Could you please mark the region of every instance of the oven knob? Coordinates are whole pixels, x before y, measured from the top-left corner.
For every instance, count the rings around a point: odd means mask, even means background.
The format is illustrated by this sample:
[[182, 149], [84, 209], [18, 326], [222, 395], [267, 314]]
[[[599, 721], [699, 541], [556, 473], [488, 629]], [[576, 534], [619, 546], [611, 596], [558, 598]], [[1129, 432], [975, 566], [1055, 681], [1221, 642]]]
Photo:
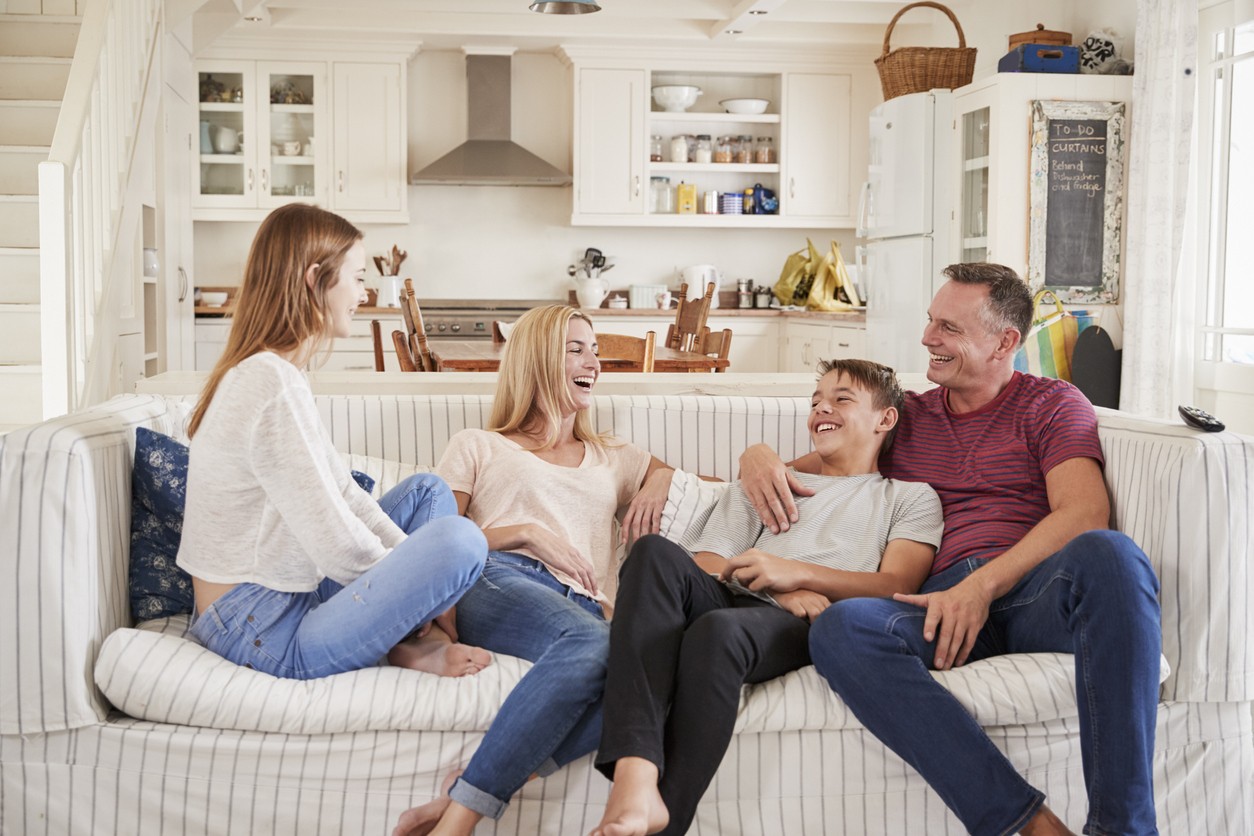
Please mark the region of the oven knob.
[[462, 325], [454, 323], [450, 327], [451, 332], [460, 332]]
[[433, 331], [434, 326], [432, 324], [428, 323], [426, 324], [425, 325], [425, 331], [429, 333]]
[[442, 332], [446, 330], [446, 325], [442, 323], [438, 325], [438, 329], [441, 333]]

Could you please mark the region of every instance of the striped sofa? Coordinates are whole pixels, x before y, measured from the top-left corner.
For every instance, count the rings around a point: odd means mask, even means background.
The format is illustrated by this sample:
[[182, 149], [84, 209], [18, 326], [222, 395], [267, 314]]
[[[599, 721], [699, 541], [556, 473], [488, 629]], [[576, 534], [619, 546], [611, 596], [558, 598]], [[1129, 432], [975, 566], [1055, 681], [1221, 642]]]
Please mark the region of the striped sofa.
[[[401, 810], [432, 797], [447, 771], [465, 762], [525, 663], [505, 658], [478, 677], [450, 681], [383, 667], [308, 683], [284, 682], [197, 656], [208, 652], [182, 637], [180, 620], [130, 625], [127, 592], [130, 473], [137, 425], [179, 435], [191, 398], [131, 395], [0, 437], [0, 833], [174, 833], [387, 833]], [[1116, 524], [1145, 548], [1161, 578], [1165, 653], [1172, 671], [1162, 685], [1154, 765], [1160, 830], [1167, 834], [1254, 834], [1254, 642], [1254, 541], [1249, 528], [1254, 440], [1229, 433], [1211, 435], [1107, 411], [1100, 418]], [[963, 829], [917, 775], [867, 733], [809, 668], [745, 690], [735, 741], [701, 807], [693, 833], [949, 834]], [[989, 659], [939, 676], [1071, 826], [1080, 829], [1086, 809], [1071, 658], [1057, 653]], [[806, 398], [611, 395], [595, 399], [596, 424], [686, 470], [730, 478], [744, 446], [766, 440], [788, 457], [807, 450]], [[414, 466], [435, 463], [451, 433], [484, 423], [489, 395], [321, 395], [316, 400], [339, 450], [396, 464], [379, 478], [392, 482]], [[586, 833], [600, 815], [608, 786], [586, 759], [524, 789], [500, 821], [481, 826], [482, 833]]]

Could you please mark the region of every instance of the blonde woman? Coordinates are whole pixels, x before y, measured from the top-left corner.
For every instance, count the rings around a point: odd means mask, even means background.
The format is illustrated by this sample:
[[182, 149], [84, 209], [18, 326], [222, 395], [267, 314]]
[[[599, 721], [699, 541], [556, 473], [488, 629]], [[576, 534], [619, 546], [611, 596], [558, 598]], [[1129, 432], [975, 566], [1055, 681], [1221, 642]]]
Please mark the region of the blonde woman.
[[625, 506], [624, 540], [657, 531], [672, 471], [644, 450], [594, 432], [588, 411], [600, 370], [593, 324], [574, 307], [548, 305], [528, 311], [515, 324], [505, 350], [488, 430], [464, 430], [452, 438], [437, 470], [448, 481], [460, 511], [483, 528], [490, 550], [482, 577], [457, 605], [457, 626], [461, 637], [474, 645], [530, 660], [534, 664], [507, 698], [475, 755], [444, 797], [402, 815], [396, 834], [469, 834], [482, 816], [499, 817], [516, 791], [533, 775], [546, 775], [596, 748], [600, 733], [600, 703], [608, 655], [607, 615], [617, 585], [612, 524], [617, 510]]
[[[262, 222], [251, 248], [225, 353], [213, 370], [191, 419], [187, 500], [178, 564], [192, 575], [195, 595], [194, 638], [225, 659], [281, 677], [307, 679], [372, 666], [409, 634], [445, 614], [478, 577], [487, 553], [483, 534], [459, 515], [448, 487], [430, 474], [406, 480], [376, 503], [350, 478], [318, 416], [303, 368], [336, 337], [347, 337], [355, 309], [364, 299], [365, 255], [360, 232], [342, 218], [313, 206], [294, 204], [275, 210]], [[487, 652], [448, 642], [438, 630], [407, 648], [403, 663], [433, 673], [456, 675], [477, 672], [489, 659]]]

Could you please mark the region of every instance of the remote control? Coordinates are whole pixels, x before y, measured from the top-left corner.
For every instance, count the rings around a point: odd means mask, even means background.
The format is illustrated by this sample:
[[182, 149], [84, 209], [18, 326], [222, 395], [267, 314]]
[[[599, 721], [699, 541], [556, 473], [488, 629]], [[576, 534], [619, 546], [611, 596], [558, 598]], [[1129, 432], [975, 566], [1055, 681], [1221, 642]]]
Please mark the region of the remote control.
[[1217, 432], [1225, 430], [1225, 425], [1213, 416], [1199, 408], [1183, 405], [1178, 407], [1179, 412], [1186, 423], [1198, 429], [1208, 432]]

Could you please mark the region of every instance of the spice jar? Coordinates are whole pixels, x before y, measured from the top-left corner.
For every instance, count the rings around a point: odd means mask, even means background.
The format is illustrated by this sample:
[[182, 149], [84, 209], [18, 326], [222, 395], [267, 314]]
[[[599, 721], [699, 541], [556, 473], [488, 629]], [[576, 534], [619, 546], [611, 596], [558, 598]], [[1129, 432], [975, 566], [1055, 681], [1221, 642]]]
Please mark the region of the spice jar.
[[670, 161], [677, 163], [687, 163], [689, 160], [689, 147], [688, 136], [683, 134], [679, 134], [672, 137], [670, 148]]
[[710, 135], [697, 135], [693, 162], [700, 164], [710, 164], [713, 159], [713, 150]]
[[743, 209], [742, 214], [755, 214], [756, 208], [754, 197], [754, 192], [753, 188], [746, 188], [743, 193]]
[[651, 207], [652, 213], [661, 214], [675, 213], [675, 194], [670, 184], [670, 178], [663, 176], [651, 176], [650, 181]]
[[661, 135], [652, 135], [650, 141], [650, 162], [663, 162], [663, 141]]
[[730, 136], [719, 136], [716, 142], [713, 157], [714, 163], [728, 163], [732, 162], [732, 145]]
[[746, 135], [742, 135], [737, 138], [737, 142], [733, 155], [733, 162], [740, 164], [747, 164], [753, 162], [753, 137]]
[[677, 212], [680, 214], [696, 214], [697, 208], [697, 192], [695, 184], [689, 184], [682, 181], [676, 187], [676, 198]]
[[767, 135], [762, 137], [758, 137], [754, 157], [755, 162], [759, 164], [775, 164], [777, 160], [776, 150], [773, 143], [773, 139]]

